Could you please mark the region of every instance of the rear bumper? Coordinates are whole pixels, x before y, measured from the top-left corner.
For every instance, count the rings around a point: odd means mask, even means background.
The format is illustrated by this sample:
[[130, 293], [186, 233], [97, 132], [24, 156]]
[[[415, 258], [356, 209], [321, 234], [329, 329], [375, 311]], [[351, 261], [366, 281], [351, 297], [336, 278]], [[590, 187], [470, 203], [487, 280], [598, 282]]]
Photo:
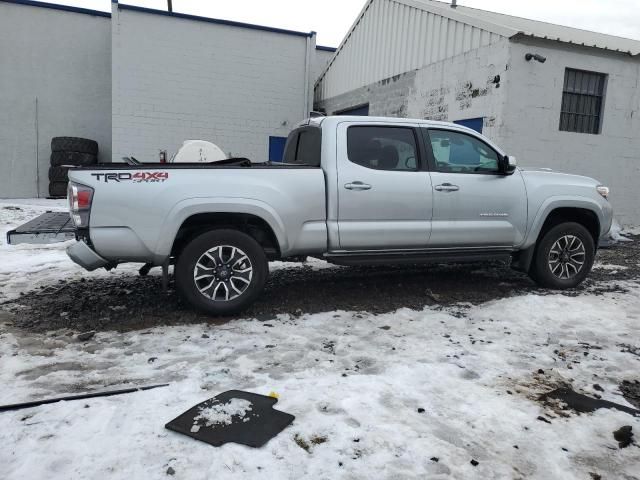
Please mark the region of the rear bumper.
[[79, 241], [66, 249], [67, 254], [72, 261], [89, 271], [92, 271], [101, 267], [107, 266], [109, 262], [100, 256], [83, 241]]

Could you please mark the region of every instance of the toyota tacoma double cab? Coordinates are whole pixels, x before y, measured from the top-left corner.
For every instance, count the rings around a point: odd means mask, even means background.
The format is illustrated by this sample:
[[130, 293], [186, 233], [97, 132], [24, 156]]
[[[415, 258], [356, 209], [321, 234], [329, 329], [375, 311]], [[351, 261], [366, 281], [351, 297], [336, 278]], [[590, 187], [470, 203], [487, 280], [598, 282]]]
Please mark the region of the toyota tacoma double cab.
[[230, 159], [211, 164], [107, 164], [70, 170], [68, 197], [77, 240], [67, 251], [71, 259], [88, 270], [113, 267], [124, 262], [139, 262], [167, 269], [173, 263], [176, 289], [194, 307], [211, 315], [225, 315], [241, 311], [260, 296], [269, 272], [269, 261], [304, 256], [317, 257], [339, 265], [403, 264], [505, 260], [544, 287], [564, 289], [579, 285], [591, 270], [599, 241], [610, 229], [613, 215], [607, 188], [594, 179], [542, 169], [523, 169], [493, 142], [472, 130], [452, 123], [392, 118], [330, 116], [309, 118], [297, 126], [288, 136], [282, 163], [259, 163]]

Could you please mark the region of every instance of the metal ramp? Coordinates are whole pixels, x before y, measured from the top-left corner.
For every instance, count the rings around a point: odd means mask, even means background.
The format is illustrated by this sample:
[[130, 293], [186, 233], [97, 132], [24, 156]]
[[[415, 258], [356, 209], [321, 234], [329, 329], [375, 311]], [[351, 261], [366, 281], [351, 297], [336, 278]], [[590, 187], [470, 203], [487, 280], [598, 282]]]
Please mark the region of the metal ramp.
[[47, 244], [68, 241], [76, 238], [76, 230], [68, 212], [47, 212], [35, 218], [11, 231], [7, 232], [7, 244], [14, 245], [27, 243], [32, 244]]

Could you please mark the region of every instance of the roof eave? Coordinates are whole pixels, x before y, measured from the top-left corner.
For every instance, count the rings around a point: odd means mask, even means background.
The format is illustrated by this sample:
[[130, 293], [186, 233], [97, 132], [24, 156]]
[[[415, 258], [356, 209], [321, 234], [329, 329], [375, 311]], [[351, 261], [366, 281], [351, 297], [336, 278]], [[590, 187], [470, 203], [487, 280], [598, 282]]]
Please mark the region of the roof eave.
[[591, 45], [584, 43], [578, 43], [571, 40], [560, 38], [562, 37], [552, 37], [534, 34], [529, 32], [520, 31], [508, 38], [511, 40], [517, 40], [521, 38], [532, 38], [562, 43], [588, 48], [594, 48], [599, 50], [603, 50], [608, 52], [626, 54], [632, 57], [636, 57], [640, 56], [640, 50], [636, 51], [613, 49], [596, 44]]

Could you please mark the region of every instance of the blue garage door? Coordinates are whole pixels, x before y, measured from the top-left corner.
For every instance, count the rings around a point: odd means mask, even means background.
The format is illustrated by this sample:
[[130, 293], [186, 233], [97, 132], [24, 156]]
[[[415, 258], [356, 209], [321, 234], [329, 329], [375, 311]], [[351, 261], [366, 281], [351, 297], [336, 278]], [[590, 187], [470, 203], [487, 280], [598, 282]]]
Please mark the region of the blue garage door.
[[478, 133], [482, 133], [483, 127], [483, 117], [477, 118], [467, 119], [455, 121], [453, 123], [461, 125], [472, 129], [478, 132]]
[[283, 158], [284, 150], [287, 138], [286, 137], [269, 136], [269, 161], [274, 162], [282, 162]]

